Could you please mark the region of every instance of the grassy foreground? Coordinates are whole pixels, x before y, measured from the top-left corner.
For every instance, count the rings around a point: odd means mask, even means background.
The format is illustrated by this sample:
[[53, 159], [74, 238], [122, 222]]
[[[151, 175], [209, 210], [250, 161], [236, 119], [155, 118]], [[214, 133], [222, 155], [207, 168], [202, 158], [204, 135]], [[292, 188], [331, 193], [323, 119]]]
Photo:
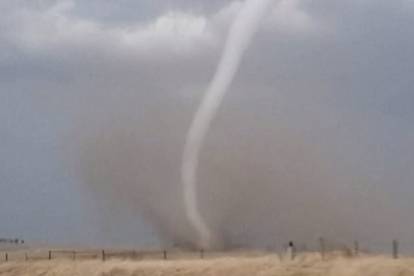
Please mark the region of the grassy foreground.
[[195, 275], [224, 276], [231, 275], [244, 276], [258, 275], [265, 276], [269, 275], [282, 276], [355, 276], [359, 275], [368, 276], [402, 276], [414, 275], [414, 259], [409, 258], [394, 260], [388, 257], [372, 256], [349, 258], [342, 256], [329, 256], [324, 260], [317, 254], [303, 254], [293, 261], [281, 261], [278, 256], [272, 255], [254, 258], [247, 258], [243, 257], [235, 258], [226, 257], [222, 258], [205, 260], [146, 261], [134, 261], [112, 260], [104, 262], [100, 261], [64, 261], [60, 260], [44, 261], [12, 262], [0, 264], [0, 275], [5, 276], [41, 276], [54, 275], [81, 276], [85, 275], [108, 276], [121, 276], [126, 275], [135, 276], [163, 275], [174, 276]]

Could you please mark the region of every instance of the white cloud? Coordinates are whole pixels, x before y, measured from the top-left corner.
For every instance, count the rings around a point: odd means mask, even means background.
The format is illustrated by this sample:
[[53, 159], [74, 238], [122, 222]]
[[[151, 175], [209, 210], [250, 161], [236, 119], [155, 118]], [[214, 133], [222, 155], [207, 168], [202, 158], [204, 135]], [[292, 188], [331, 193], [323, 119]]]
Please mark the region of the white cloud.
[[169, 12], [155, 19], [151, 23], [144, 25], [138, 24], [123, 28], [117, 27], [106, 27], [94, 21], [77, 17], [72, 12], [75, 7], [75, 3], [71, 1], [59, 2], [43, 10], [23, 9], [15, 13], [13, 17], [8, 20], [15, 26], [17, 35], [15, 35], [17, 44], [22, 48], [32, 53], [44, 53], [53, 54], [52, 50], [62, 51], [67, 50], [75, 50], [93, 48], [97, 50], [103, 50], [107, 54], [121, 54], [126, 51], [130, 54], [138, 54], [145, 57], [152, 56], [157, 52], [174, 54], [189, 53], [196, 50], [195, 47], [203, 45], [209, 45], [212, 35], [205, 30], [206, 18], [180, 12]]
[[86, 45], [97, 42], [102, 37], [104, 32], [97, 25], [90, 21], [73, 18], [70, 14], [74, 7], [74, 3], [69, 1], [64, 2], [60, 2], [43, 10], [23, 9], [15, 13], [16, 21], [18, 23], [17, 32], [19, 33], [18, 38], [18, 42], [20, 46], [30, 52], [48, 52], [52, 49], [64, 46], [66, 49], [73, 46]]
[[169, 12], [161, 16], [146, 26], [137, 26], [127, 29], [121, 29], [117, 30], [115, 36], [119, 37], [120, 46], [124, 49], [129, 49], [137, 53], [149, 53], [155, 51], [162, 53], [166, 51], [175, 54], [190, 54], [195, 52], [204, 47], [212, 44], [214, 35], [206, 30], [207, 19], [203, 17], [199, 17], [181, 12]]
[[[23, 9], [14, 11], [13, 15], [8, 18], [9, 24], [15, 26], [15, 39], [18, 46], [31, 54], [41, 53], [51, 55], [56, 52], [62, 54], [82, 51], [88, 49], [93, 53], [100, 52], [110, 56], [139, 56], [146, 59], [151, 58], [167, 58], [172, 56], [181, 55], [189, 56], [201, 53], [207, 49], [215, 48], [223, 43], [226, 32], [233, 18], [242, 5], [241, 1], [234, 1], [209, 17], [178, 11], [169, 11], [145, 24], [137, 23], [124, 27], [107, 26], [89, 19], [77, 17], [75, 13], [76, 5], [74, 1], [62, 1], [42, 9], [27, 7]], [[283, 1], [274, 8], [264, 25], [264, 29], [274, 29], [279, 31], [296, 32], [300, 30], [308, 30], [316, 26], [309, 16], [298, 8], [296, 2]]]

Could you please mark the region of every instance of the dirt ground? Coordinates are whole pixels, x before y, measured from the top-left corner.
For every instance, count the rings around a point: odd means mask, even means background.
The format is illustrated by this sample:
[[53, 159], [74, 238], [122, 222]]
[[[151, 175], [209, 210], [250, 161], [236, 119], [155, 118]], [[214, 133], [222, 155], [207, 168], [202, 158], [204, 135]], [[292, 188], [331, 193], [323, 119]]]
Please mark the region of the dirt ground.
[[397, 276], [414, 275], [414, 258], [404, 258], [395, 260], [387, 256], [367, 256], [349, 257], [341, 255], [328, 255], [322, 260], [320, 254], [314, 253], [300, 254], [294, 261], [283, 260], [277, 255], [273, 255], [249, 257], [222, 257], [207, 259], [154, 260], [119, 260], [113, 259], [108, 261], [94, 260], [90, 261], [74, 260], [13, 261], [0, 264], [0, 275], [5, 276], [46, 276], [50, 275], [73, 276], [91, 275], [108, 276], [121, 276], [126, 275], [135, 276], [157, 275], [180, 276], [198, 275], [221, 276], [230, 275], [244, 276], [258, 275], [265, 276], [269, 275], [282, 276], [353, 276], [361, 275], [368, 276]]

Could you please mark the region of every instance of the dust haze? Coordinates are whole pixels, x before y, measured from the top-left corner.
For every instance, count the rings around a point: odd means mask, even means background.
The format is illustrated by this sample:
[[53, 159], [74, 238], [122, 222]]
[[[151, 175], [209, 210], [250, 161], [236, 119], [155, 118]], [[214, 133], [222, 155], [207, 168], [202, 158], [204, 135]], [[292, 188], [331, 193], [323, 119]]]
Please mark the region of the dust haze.
[[[410, 232], [411, 223], [407, 218], [408, 214], [399, 212], [399, 206], [387, 199], [378, 187], [372, 184], [366, 176], [343, 165], [340, 155], [330, 159], [330, 147], [317, 146], [303, 137], [296, 131], [255, 104], [242, 105], [232, 104], [229, 96], [212, 126], [201, 155], [198, 185], [199, 208], [214, 234], [221, 238], [225, 247], [240, 246], [275, 246], [291, 239], [310, 243], [320, 237], [347, 242], [357, 239], [376, 242], [390, 240], [395, 235], [402, 237]], [[111, 223], [113, 215], [128, 213], [137, 219], [144, 219], [152, 225], [162, 241], [190, 248], [195, 246], [198, 236], [186, 218], [180, 178], [180, 163], [185, 134], [196, 106], [195, 102], [184, 104], [180, 101], [162, 102], [152, 99], [137, 104], [139, 112], [134, 114], [135, 107], [126, 112], [132, 91], [116, 92], [117, 100], [105, 102], [103, 110], [98, 112], [93, 100], [83, 105], [87, 108], [80, 112], [78, 124], [71, 134], [72, 154], [78, 176], [82, 179], [82, 190], [90, 202], [84, 205], [98, 204], [107, 223]], [[103, 94], [91, 92], [97, 99]], [[359, 159], [355, 162], [365, 162]]]
[[[251, 75], [258, 74], [245, 62], [217, 115], [206, 138], [199, 163], [197, 185], [200, 212], [211, 230], [222, 242], [222, 247], [247, 246], [261, 247], [278, 246], [290, 239], [311, 244], [321, 237], [340, 242], [350, 242], [357, 239], [374, 246], [397, 237], [408, 238], [413, 229], [412, 216], [397, 203], [386, 195], [381, 177], [377, 175], [374, 182], [371, 172], [375, 164], [375, 154], [371, 155], [359, 137], [365, 136], [359, 123], [362, 117], [354, 114], [336, 112], [329, 101], [330, 88], [316, 81], [300, 80], [300, 76], [287, 80], [279, 76], [268, 84], [269, 71], [252, 82]], [[153, 226], [161, 241], [187, 248], [197, 248], [198, 234], [188, 222], [185, 211], [180, 172], [185, 136], [205, 88], [214, 72], [215, 62], [179, 59], [165, 67], [159, 64], [139, 64], [139, 60], [128, 61], [127, 66], [119, 71], [114, 67], [110, 78], [100, 83], [92, 83], [84, 92], [85, 96], [77, 107], [78, 113], [67, 139], [67, 148], [86, 199], [85, 206], [100, 205], [105, 223], [112, 223], [112, 216], [127, 214], [139, 220], [145, 220]], [[340, 125], [330, 129], [326, 127], [329, 123]], [[257, 45], [250, 54], [261, 50]]]

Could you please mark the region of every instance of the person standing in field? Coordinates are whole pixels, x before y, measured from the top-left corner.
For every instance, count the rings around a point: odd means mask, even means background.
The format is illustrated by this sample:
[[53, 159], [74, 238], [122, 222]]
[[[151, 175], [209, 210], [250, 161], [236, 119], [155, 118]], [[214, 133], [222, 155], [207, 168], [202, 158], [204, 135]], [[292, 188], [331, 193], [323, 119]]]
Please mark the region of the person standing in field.
[[292, 241], [290, 241], [286, 250], [286, 259], [289, 260], [293, 260], [295, 256], [295, 249], [294, 245]]

